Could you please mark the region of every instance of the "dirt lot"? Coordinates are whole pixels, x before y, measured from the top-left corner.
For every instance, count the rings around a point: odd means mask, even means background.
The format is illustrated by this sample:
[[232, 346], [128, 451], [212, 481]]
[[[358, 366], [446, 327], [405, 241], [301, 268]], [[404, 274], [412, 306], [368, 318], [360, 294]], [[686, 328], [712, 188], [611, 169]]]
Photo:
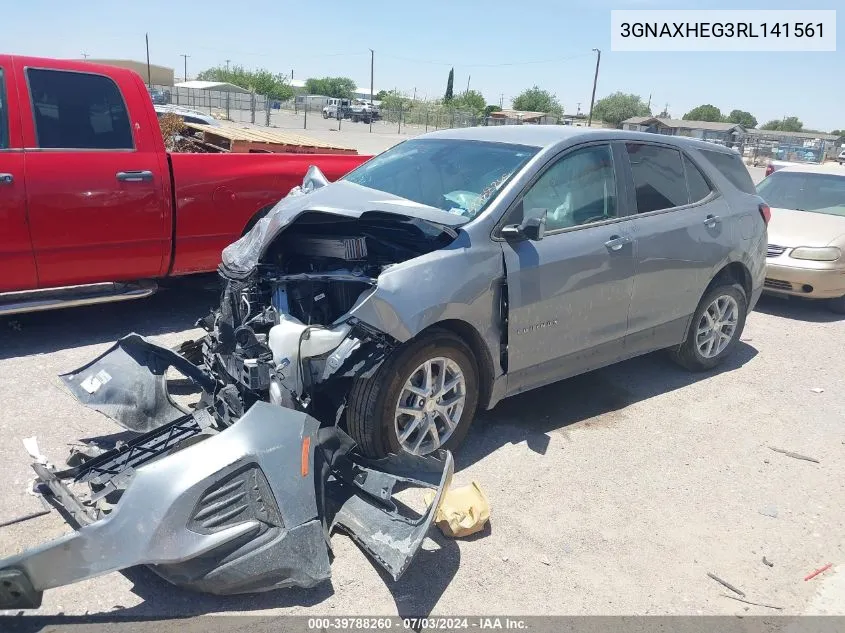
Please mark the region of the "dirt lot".
[[[390, 581], [344, 536], [334, 536], [333, 581], [312, 590], [285, 590], [243, 597], [216, 598], [175, 589], [142, 567], [47, 592], [40, 613], [140, 615], [146, 616], [252, 612], [314, 614], [466, 614], [490, 612], [517, 614], [845, 614], [845, 461], [844, 320], [815, 305], [766, 298], [749, 318], [743, 340], [730, 362], [719, 371], [691, 376], [656, 353], [507, 400], [478, 419], [457, 457], [457, 484], [477, 480], [489, 495], [493, 509], [491, 529], [467, 541], [449, 541], [434, 531], [409, 571], [397, 584]], [[120, 431], [111, 421], [78, 405], [62, 388], [56, 375], [82, 365], [130, 330], [172, 346], [195, 333], [191, 324], [217, 302], [216, 294], [195, 289], [163, 292], [142, 302], [28, 315], [0, 321], [0, 477], [5, 484], [0, 500], [0, 521], [40, 509], [36, 499], [26, 492], [32, 475], [20, 440], [35, 434], [44, 453], [59, 463], [67, 454], [69, 441]], [[0, 530], [0, 555], [8, 555], [68, 530], [56, 513]], [[780, 613], [730, 600], [706, 572], [712, 572], [743, 590], [749, 600], [783, 607]], [[793, 459], [768, 447], [790, 450], [819, 459], [819, 463]], [[834, 568], [806, 583], [803, 576], [829, 562]]]

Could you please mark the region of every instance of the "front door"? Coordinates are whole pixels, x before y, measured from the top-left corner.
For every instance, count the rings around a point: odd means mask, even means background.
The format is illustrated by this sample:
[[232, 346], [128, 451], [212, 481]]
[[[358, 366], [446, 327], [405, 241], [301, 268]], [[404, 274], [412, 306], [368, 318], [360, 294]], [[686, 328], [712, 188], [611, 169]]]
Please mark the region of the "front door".
[[507, 274], [508, 312], [508, 393], [513, 394], [606, 364], [622, 354], [633, 281], [635, 245], [619, 180], [617, 164], [621, 158], [621, 149], [605, 143], [580, 146], [551, 163], [526, 190], [516, 208], [528, 215], [545, 208], [547, 214], [546, 233], [542, 241], [506, 241], [503, 246]]
[[14, 98], [9, 100], [9, 95], [15, 94], [11, 69], [8, 58], [0, 57], [0, 292], [30, 289], [37, 287], [37, 275], [27, 220], [27, 207], [24, 158], [20, 136], [19, 115]]
[[24, 131], [30, 226], [41, 288], [102, 281], [133, 280], [158, 276], [166, 266], [171, 234], [166, 166], [162, 162], [163, 148], [133, 133], [151, 135], [148, 120], [132, 123], [127, 102], [133, 105], [132, 116], [137, 118], [145, 113], [135, 84], [126, 82], [123, 95], [115, 81], [104, 75], [53, 69], [18, 68], [19, 90], [28, 103]]

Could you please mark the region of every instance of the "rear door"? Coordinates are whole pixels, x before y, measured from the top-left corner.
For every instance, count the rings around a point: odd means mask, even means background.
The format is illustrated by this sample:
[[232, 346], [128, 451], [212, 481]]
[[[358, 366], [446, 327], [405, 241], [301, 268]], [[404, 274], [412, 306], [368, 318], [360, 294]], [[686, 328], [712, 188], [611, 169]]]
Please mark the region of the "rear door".
[[688, 319], [697, 306], [714, 267], [728, 256], [731, 244], [727, 204], [692, 159], [676, 147], [630, 141], [626, 145], [633, 196], [632, 204], [637, 212], [632, 227], [637, 240], [636, 273], [629, 317], [629, 333], [626, 347], [633, 353], [670, 346], [682, 340]]
[[607, 142], [576, 147], [553, 162], [527, 187], [515, 209], [505, 223], [518, 222], [521, 215], [540, 209], [547, 209], [546, 236], [540, 241], [503, 242], [508, 289], [508, 392], [514, 393], [554, 381], [611, 362], [622, 355], [633, 282], [635, 244], [618, 167], [623, 150]]
[[20, 131], [20, 120], [16, 97], [14, 77], [10, 57], [0, 56], [0, 292], [35, 288], [37, 284], [37, 275], [27, 219], [25, 168]]
[[139, 97], [140, 82], [124, 81], [124, 95], [115, 80], [105, 74], [67, 69], [21, 66], [17, 70], [27, 170], [26, 176], [31, 233], [41, 288], [102, 281], [129, 280], [159, 276], [166, 268], [171, 236], [169, 208], [169, 172], [163, 162], [164, 152], [151, 141], [152, 125]]

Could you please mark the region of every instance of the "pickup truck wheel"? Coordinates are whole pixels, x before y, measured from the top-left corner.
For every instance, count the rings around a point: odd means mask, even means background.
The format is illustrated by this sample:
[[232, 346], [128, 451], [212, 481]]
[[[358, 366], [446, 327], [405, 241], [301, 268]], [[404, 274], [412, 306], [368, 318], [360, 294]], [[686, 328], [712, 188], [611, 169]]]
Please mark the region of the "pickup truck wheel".
[[475, 415], [478, 399], [478, 370], [472, 351], [459, 337], [445, 330], [437, 330], [397, 349], [370, 378], [355, 380], [348, 399], [347, 428], [365, 456], [376, 458], [403, 451], [423, 455], [440, 448], [453, 449], [462, 442]]
[[685, 341], [671, 352], [675, 361], [690, 371], [702, 371], [712, 369], [718, 365], [733, 351], [743, 331], [747, 314], [747, 298], [744, 290], [740, 285], [733, 283], [723, 283], [713, 288], [704, 295], [693, 315]]

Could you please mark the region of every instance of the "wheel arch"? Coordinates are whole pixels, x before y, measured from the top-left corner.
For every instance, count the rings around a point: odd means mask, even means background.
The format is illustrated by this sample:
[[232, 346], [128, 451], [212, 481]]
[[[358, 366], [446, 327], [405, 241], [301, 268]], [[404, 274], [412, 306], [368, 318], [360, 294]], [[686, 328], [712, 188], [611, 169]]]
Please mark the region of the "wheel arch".
[[486, 410], [491, 396], [495, 373], [493, 360], [482, 336], [473, 325], [465, 321], [457, 319], [447, 319], [433, 324], [427, 327], [415, 336], [413, 340], [419, 339], [439, 331], [447, 331], [455, 335], [468, 345], [474, 357], [478, 374], [479, 396], [478, 405], [480, 409]]
[[246, 224], [241, 234], [241, 238], [254, 227], [260, 219], [264, 217], [279, 203], [275, 202], [261, 208], [253, 214]]
[[752, 293], [752, 277], [750, 272], [746, 265], [739, 261], [733, 261], [725, 265], [715, 274], [702, 294], [702, 297], [714, 287], [723, 282], [731, 283], [734, 282], [739, 284], [745, 292], [747, 299], [750, 301]]

